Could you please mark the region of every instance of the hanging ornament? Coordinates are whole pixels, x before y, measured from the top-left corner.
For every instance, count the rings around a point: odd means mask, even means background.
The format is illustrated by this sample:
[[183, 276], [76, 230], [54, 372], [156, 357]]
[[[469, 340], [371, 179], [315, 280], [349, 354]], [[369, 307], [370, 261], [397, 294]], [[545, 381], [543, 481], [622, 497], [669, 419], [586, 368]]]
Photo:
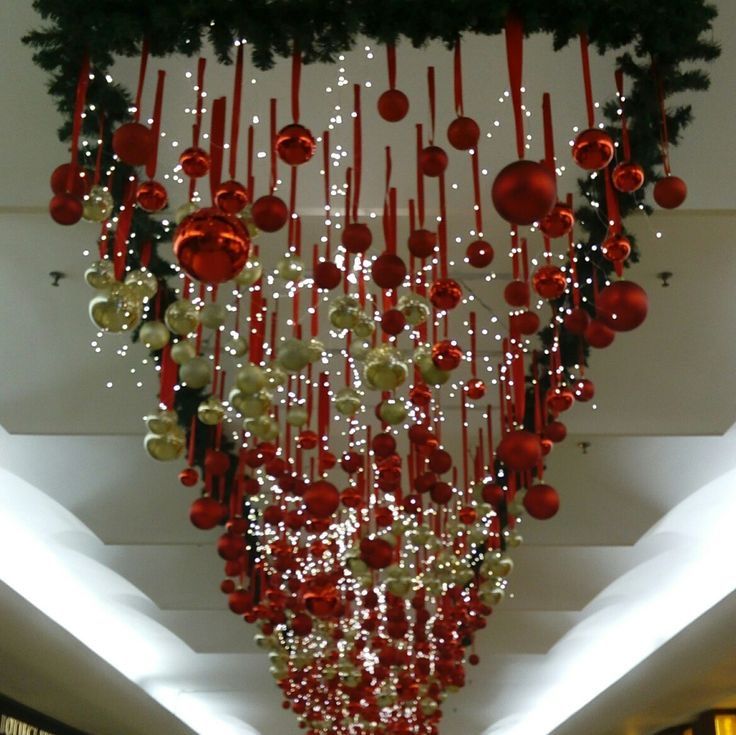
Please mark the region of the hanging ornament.
[[200, 147], [191, 147], [186, 149], [181, 153], [178, 161], [184, 174], [191, 178], [202, 178], [208, 174], [210, 167], [210, 158], [208, 153]]
[[326, 290], [331, 290], [335, 288], [340, 284], [342, 277], [342, 273], [335, 263], [328, 261], [321, 261], [315, 266], [314, 273], [314, 283], [318, 288]]
[[559, 509], [559, 497], [556, 490], [547, 484], [540, 483], [530, 487], [525, 494], [523, 502], [524, 507], [531, 517], [540, 520], [546, 520], [555, 516]]
[[552, 265], [543, 265], [538, 268], [533, 275], [532, 279], [532, 283], [535, 290], [542, 298], [549, 300], [554, 300], [559, 298], [564, 294], [567, 287], [567, 280], [564, 272], [559, 267]]
[[435, 178], [443, 174], [449, 164], [449, 159], [446, 152], [440, 147], [434, 144], [435, 120], [436, 113], [435, 96], [435, 69], [431, 65], [428, 69], [428, 85], [430, 112], [431, 130], [429, 145], [423, 148], [420, 153], [418, 162], [423, 174], [429, 177]]
[[395, 87], [396, 83], [396, 50], [394, 44], [387, 44], [387, 51], [389, 86], [389, 89], [380, 95], [377, 104], [379, 114], [385, 121], [392, 122], [397, 122], [403, 119], [407, 115], [409, 108], [409, 100], [407, 96]]
[[648, 307], [648, 298], [646, 292], [638, 285], [630, 281], [616, 281], [599, 292], [596, 301], [596, 309], [597, 319], [611, 329], [617, 332], [630, 331], [641, 325], [646, 318]]
[[136, 202], [143, 210], [152, 213], [158, 212], [166, 208], [168, 204], [168, 196], [165, 187], [157, 181], [150, 180], [141, 183], [138, 187], [136, 194]]
[[425, 229], [415, 229], [410, 233], [407, 244], [409, 251], [414, 257], [423, 258], [429, 257], [434, 254], [437, 248], [437, 234]]
[[56, 167], [52, 173], [50, 179], [50, 188], [54, 194], [59, 194], [68, 193], [79, 199], [81, 199], [90, 192], [92, 184], [92, 178], [87, 171], [81, 169], [75, 164], [65, 163]]
[[249, 203], [249, 197], [248, 192], [244, 185], [237, 181], [233, 180], [229, 180], [220, 184], [215, 193], [215, 205], [227, 214], [237, 214], [244, 210]]
[[445, 278], [434, 281], [430, 288], [430, 299], [432, 303], [437, 309], [448, 310], [454, 309], [460, 302], [463, 294], [461, 286], [453, 279], [449, 278]]
[[597, 318], [591, 320], [584, 332], [584, 338], [591, 347], [598, 349], [603, 349], [609, 346], [614, 340], [615, 336], [615, 332], [611, 329], [601, 320]]
[[286, 126], [279, 131], [276, 140], [276, 150], [282, 161], [292, 166], [302, 165], [311, 159], [316, 150], [316, 142], [314, 137], [308, 129], [301, 125], [295, 123]]
[[284, 201], [272, 194], [263, 196], [255, 201], [252, 208], [252, 216], [255, 223], [259, 229], [265, 232], [275, 232], [281, 229], [285, 225], [288, 220], [288, 209]]
[[670, 174], [658, 180], [655, 184], [653, 191], [653, 195], [656, 203], [661, 207], [667, 209], [674, 209], [679, 207], [685, 200], [687, 196], [687, 184], [680, 178]]
[[576, 307], [570, 311], [570, 313], [565, 315], [563, 322], [565, 329], [566, 329], [573, 334], [580, 336], [584, 334], [591, 320], [589, 313], [584, 309], [580, 307]]
[[372, 263], [371, 270], [373, 280], [381, 289], [394, 289], [401, 285], [406, 277], [407, 271], [404, 261], [397, 255], [388, 252], [384, 252]]
[[480, 127], [473, 119], [464, 115], [462, 76], [461, 42], [459, 37], [455, 42], [454, 55], [454, 96], [456, 117], [450, 124], [447, 131], [448, 142], [457, 150], [469, 150], [476, 147], [480, 136]]
[[497, 456], [510, 470], [519, 471], [531, 470], [537, 466], [542, 457], [540, 440], [535, 434], [524, 430], [514, 430], [507, 433], [497, 447]]
[[621, 234], [612, 234], [605, 239], [601, 247], [604, 257], [610, 261], [615, 262], [623, 262], [629, 257], [631, 250], [631, 245], [627, 237]]
[[621, 111], [621, 124], [623, 159], [614, 168], [612, 174], [612, 183], [617, 190], [626, 193], [632, 193], [638, 190], [645, 182], [645, 173], [643, 167], [639, 164], [631, 160], [631, 154], [629, 132], [627, 122], [625, 100], [623, 90], [623, 71], [619, 68], [615, 74], [616, 85]]
[[575, 219], [572, 207], [565, 203], [557, 202], [549, 213], [540, 222], [540, 229], [548, 238], [556, 238], [561, 237], [569, 233], [575, 225]]

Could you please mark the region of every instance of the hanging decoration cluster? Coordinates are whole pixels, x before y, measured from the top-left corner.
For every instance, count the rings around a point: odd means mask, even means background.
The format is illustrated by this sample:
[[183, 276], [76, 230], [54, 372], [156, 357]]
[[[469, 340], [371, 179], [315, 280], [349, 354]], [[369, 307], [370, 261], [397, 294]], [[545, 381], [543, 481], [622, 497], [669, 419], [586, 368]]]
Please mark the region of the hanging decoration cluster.
[[[706, 4], [683, 1], [681, 22], [662, 26], [655, 41], [620, 26], [630, 4], [618, 2], [616, 20], [587, 18], [579, 37], [586, 123], [570, 147], [588, 203], [576, 208], [572, 195], [558, 193], [551, 98], [523, 101], [523, 44], [525, 28], [554, 30], [561, 45], [573, 36], [530, 3], [526, 18], [507, 8], [486, 27], [454, 17], [451, 37], [407, 25], [422, 22], [418, 12], [389, 29], [347, 25], [386, 42], [388, 86], [366, 101], [366, 89], [356, 84], [352, 95], [352, 162], [341, 188], [345, 208], [337, 220], [329, 131], [310, 131], [299, 113], [302, 62], [344, 51], [353, 39], [324, 40], [317, 13], [313, 31], [267, 41], [262, 19], [242, 28], [226, 16], [207, 24], [219, 54], [235, 53], [229, 136], [226, 97], [208, 103], [209, 131], [203, 131], [206, 62], [198, 62], [192, 141], [180, 154], [176, 171], [189, 179], [189, 197], [175, 209], [176, 226], [168, 226], [169, 193], [157, 176], [166, 74], [158, 71], [151, 116], [146, 124], [141, 115], [150, 53], [197, 50], [204, 21], [186, 17], [189, 48], [164, 44], [154, 19], [143, 36], [109, 39], [110, 51], [140, 51], [140, 78], [133, 102], [103, 78], [111, 57], [98, 49], [103, 39], [89, 29], [88, 53], [68, 60], [76, 69], [73, 94], [52, 58], [67, 20], [36, 2], [58, 25], [29, 35], [40, 64], [57, 72], [53, 88], [70, 114], [71, 159], [52, 172], [50, 216], [64, 226], [83, 219], [102, 224], [98, 259], [85, 274], [95, 290], [89, 316], [100, 331], [132, 333], [153, 352], [159, 374], [159, 408], [146, 418], [145, 450], [156, 460], [182, 460], [181, 484], [197, 489], [190, 510], [191, 523], [203, 530], [219, 529], [217, 551], [225, 563], [222, 590], [232, 611], [257, 627], [285, 702], [308, 733], [437, 735], [444, 697], [465, 684], [465, 664], [478, 664], [473, 642], [494, 608], [504, 599], [523, 516], [545, 521], [559, 511], [559, 492], [544, 481], [546, 455], [566, 436], [563, 414], [595, 394], [585, 370], [587, 354], [644, 323], [648, 306], [645, 290], [622, 275], [638, 251], [622, 225], [626, 214], [643, 206], [643, 192], [660, 160], [664, 170], [653, 189], [657, 205], [671, 209], [683, 203], [687, 187], [670, 169], [669, 146], [689, 119], [689, 109], [666, 112], [665, 92], [707, 86], [704, 74], [679, 72], [680, 60], [715, 58], [717, 49], [698, 39], [715, 15]], [[482, 186], [479, 124], [464, 107], [460, 33], [469, 30], [505, 34], [517, 157], [492, 175], [490, 192]], [[255, 63], [268, 66], [274, 52], [292, 56], [290, 114], [286, 120], [273, 99], [268, 112], [269, 180], [255, 181], [253, 125], [248, 126], [246, 166], [239, 165], [245, 37], [253, 38]], [[436, 129], [435, 69], [427, 69], [428, 121], [414, 113], [423, 94], [398, 87], [396, 37], [402, 33], [419, 44], [438, 34], [452, 45], [454, 118], [446, 131]], [[460, 276], [464, 270], [484, 272], [507, 246], [514, 276], [503, 289], [505, 334], [489, 353], [490, 316]], [[416, 177], [410, 191], [397, 190], [389, 147], [381, 164], [362, 159], [366, 119], [373, 133], [385, 125], [403, 126], [407, 145], [416, 150]], [[589, 64], [589, 37], [603, 49], [636, 41], [640, 64], [625, 53], [615, 76], [618, 97], [597, 120]], [[475, 238], [458, 251], [446, 195], [448, 166], [470, 166]], [[325, 232], [318, 245], [303, 246], [299, 194], [320, 172], [324, 182]], [[381, 218], [366, 218], [360, 196], [364, 176], [381, 177], [385, 193]], [[544, 148], [532, 151], [524, 128], [526, 109], [542, 104]], [[512, 232], [509, 244], [483, 238], [491, 204]], [[276, 247], [261, 233], [278, 233], [284, 251], [272, 271], [264, 268], [264, 248]], [[158, 252], [170, 236], [175, 263], [172, 267]], [[529, 249], [543, 252], [532, 273]], [[343, 4], [350, 20], [358, 4]]]

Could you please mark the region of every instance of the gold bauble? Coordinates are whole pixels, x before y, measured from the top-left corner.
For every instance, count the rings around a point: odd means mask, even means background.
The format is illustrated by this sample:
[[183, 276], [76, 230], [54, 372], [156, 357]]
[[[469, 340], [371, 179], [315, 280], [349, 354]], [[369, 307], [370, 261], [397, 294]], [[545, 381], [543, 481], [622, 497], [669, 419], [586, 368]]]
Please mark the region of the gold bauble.
[[260, 232], [252, 217], [252, 205], [247, 205], [238, 215], [246, 227], [249, 236], [252, 241]]
[[421, 700], [420, 705], [421, 710], [425, 716], [430, 716], [435, 713], [438, 708], [438, 703], [433, 699], [428, 697]]
[[144, 442], [144, 447], [149, 456], [158, 461], [172, 461], [181, 457], [184, 453], [186, 446], [186, 440], [184, 432], [180, 427], [175, 427], [177, 429], [163, 435], [159, 435], [151, 433], [146, 435]]
[[197, 309], [191, 302], [184, 300], [179, 300], [170, 304], [167, 308], [164, 317], [165, 324], [171, 332], [178, 335], [185, 336], [195, 331], [199, 323], [199, 313]]
[[390, 593], [400, 597], [405, 598], [411, 595], [413, 591], [413, 577], [408, 571], [399, 567], [392, 565], [385, 570], [385, 582], [386, 588]]
[[303, 280], [305, 267], [302, 260], [292, 254], [287, 254], [277, 263], [276, 270], [277, 275], [284, 281], [297, 283]]
[[448, 382], [451, 376], [449, 372], [441, 370], [432, 364], [427, 367], [420, 370], [422, 377], [427, 384], [435, 387], [443, 385]]
[[179, 365], [183, 365], [184, 364], [196, 356], [196, 347], [194, 343], [185, 339], [181, 339], [171, 346], [171, 357], [174, 362]]
[[510, 575], [513, 570], [513, 561], [508, 556], [499, 555], [492, 558], [490, 568], [494, 575], [501, 578], [504, 578]]
[[348, 559], [348, 567], [351, 573], [356, 576], [360, 576], [370, 572], [369, 568], [366, 563], [361, 559], [357, 557], [352, 557]]
[[352, 331], [355, 336], [360, 339], [366, 339], [370, 337], [375, 330], [375, 321], [365, 314], [361, 312], [354, 326], [352, 327]]
[[92, 299], [89, 306], [89, 315], [94, 325], [102, 331], [116, 333], [130, 330], [136, 326], [140, 320], [142, 312], [141, 304], [127, 297], [121, 290], [117, 296], [107, 295], [101, 295]]
[[405, 420], [408, 412], [404, 403], [393, 399], [389, 399], [384, 401], [380, 404], [379, 411], [380, 418], [387, 424], [392, 426], [399, 424]]
[[506, 539], [507, 546], [512, 548], [516, 548], [523, 544], [523, 537], [519, 532], [513, 531], [509, 533]]
[[254, 394], [266, 387], [267, 383], [266, 376], [262, 368], [256, 365], [249, 363], [239, 370], [236, 376], [236, 383], [239, 389], [245, 394]]
[[265, 372], [268, 385], [271, 388], [276, 388], [285, 385], [288, 381], [288, 375], [277, 363], [273, 363], [265, 369]]
[[377, 696], [376, 701], [380, 708], [392, 707], [396, 704], [397, 699], [396, 695], [389, 693], [381, 693]]
[[198, 208], [196, 204], [188, 200], [177, 208], [174, 215], [174, 219], [177, 225], [181, 223], [184, 219], [195, 212]]
[[224, 416], [225, 412], [225, 408], [223, 402], [215, 396], [210, 396], [199, 404], [197, 411], [198, 418], [204, 425], [214, 426], [220, 423]]
[[245, 338], [237, 334], [233, 334], [224, 344], [224, 350], [233, 357], [241, 357], [247, 354], [249, 347], [248, 343]]
[[282, 661], [278, 661], [273, 663], [270, 667], [270, 672], [274, 679], [278, 681], [285, 678], [288, 674], [288, 664]]
[[261, 279], [263, 270], [259, 260], [251, 258], [245, 264], [243, 268], [236, 276], [234, 280], [237, 285], [244, 286], [251, 286]]
[[172, 431], [178, 424], [177, 414], [171, 410], [162, 410], [154, 414], [149, 415], [143, 418], [150, 433], [162, 435]]
[[268, 413], [271, 407], [271, 403], [270, 396], [267, 392], [262, 390], [255, 394], [242, 395], [237, 404], [237, 408], [242, 414], [244, 418], [250, 420], [258, 418]]
[[310, 353], [308, 345], [301, 340], [293, 338], [289, 338], [278, 346], [277, 355], [277, 359], [280, 366], [289, 373], [295, 373], [301, 371], [308, 365], [310, 358]]
[[360, 303], [357, 299], [351, 296], [345, 295], [334, 300], [330, 306], [329, 313], [330, 324], [338, 329], [351, 329], [356, 325], [361, 313]]
[[203, 388], [211, 382], [212, 378], [212, 363], [208, 358], [201, 356], [193, 358], [180, 367], [179, 374], [180, 381], [190, 388], [197, 389]]
[[114, 201], [111, 193], [101, 186], [96, 185], [91, 187], [89, 194], [85, 196], [83, 203], [83, 209], [82, 216], [86, 221], [95, 222], [103, 222], [109, 217], [113, 210], [114, 206]]
[[230, 390], [228, 397], [228, 403], [235, 408], [238, 412], [242, 413], [242, 403], [245, 399], [245, 395], [240, 392], [236, 387]]
[[149, 349], [155, 351], [163, 349], [169, 341], [170, 335], [169, 331], [163, 322], [156, 320], [147, 321], [142, 325], [139, 333], [141, 342]]
[[373, 346], [370, 343], [356, 340], [351, 342], [349, 350], [350, 356], [357, 362], [364, 362]]
[[307, 344], [309, 352], [309, 362], [315, 362], [320, 360], [325, 352], [325, 347], [322, 341], [314, 337], [309, 340]]
[[153, 298], [157, 293], [159, 286], [158, 280], [153, 273], [145, 269], [136, 269], [130, 271], [125, 277], [124, 282], [130, 291], [137, 299], [142, 300]]
[[224, 305], [216, 303], [210, 303], [203, 306], [200, 310], [200, 323], [206, 328], [214, 330], [218, 329], [223, 326], [227, 317], [227, 311]]
[[84, 274], [84, 278], [88, 285], [97, 290], [103, 290], [109, 288], [115, 282], [114, 267], [112, 260], [97, 260], [88, 267]]
[[404, 316], [408, 324], [413, 327], [420, 325], [428, 319], [430, 314], [430, 306], [426, 299], [417, 294], [408, 293], [401, 296], [397, 303], [397, 308]]
[[354, 388], [350, 387], [345, 387], [337, 391], [334, 397], [334, 402], [337, 412], [344, 416], [351, 417], [355, 415], [362, 409], [363, 405], [362, 397], [361, 393]]
[[412, 360], [419, 370], [423, 370], [428, 369], [434, 365], [433, 360], [432, 362], [431, 346], [425, 343], [417, 346], [414, 351], [412, 358]]
[[505, 598], [505, 591], [501, 588], [496, 587], [492, 588], [483, 588], [479, 593], [479, 598], [482, 603], [492, 607], [499, 605]]
[[402, 384], [408, 377], [408, 367], [401, 354], [396, 348], [385, 344], [371, 350], [366, 358], [364, 369], [364, 377], [368, 386], [373, 389], [384, 391], [393, 390]]
[[308, 415], [306, 409], [300, 405], [289, 408], [286, 414], [286, 422], [293, 427], [300, 428], [306, 424], [308, 420]]
[[247, 423], [246, 428], [257, 438], [265, 442], [270, 442], [276, 440], [279, 434], [278, 424], [273, 417], [264, 415], [254, 419]]

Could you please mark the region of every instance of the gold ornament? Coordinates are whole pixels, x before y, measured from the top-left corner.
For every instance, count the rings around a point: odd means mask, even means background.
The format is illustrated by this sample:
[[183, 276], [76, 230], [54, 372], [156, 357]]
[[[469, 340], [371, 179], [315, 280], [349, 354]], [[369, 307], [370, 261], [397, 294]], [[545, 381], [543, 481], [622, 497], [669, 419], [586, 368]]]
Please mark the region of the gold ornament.
[[190, 201], [187, 201], [181, 205], [177, 208], [174, 215], [174, 219], [177, 225], [181, 223], [185, 218], [194, 213], [198, 209], [197, 205]]
[[267, 382], [265, 373], [259, 366], [249, 363], [239, 370], [236, 376], [236, 383], [239, 389], [245, 394], [254, 394], [266, 387]]
[[138, 299], [142, 301], [152, 298], [156, 295], [159, 285], [158, 280], [154, 274], [147, 270], [143, 269], [137, 269], [129, 272], [126, 276], [124, 282], [132, 294]]
[[420, 368], [420, 370], [422, 377], [427, 384], [437, 387], [446, 384], [451, 376], [449, 372], [439, 369], [433, 363], [425, 368]]
[[246, 429], [252, 433], [258, 439], [265, 442], [270, 442], [277, 439], [279, 434], [278, 423], [270, 416], [261, 416], [246, 423]]
[[247, 354], [249, 348], [248, 343], [243, 337], [235, 333], [224, 345], [224, 350], [229, 354], [235, 357], [241, 357]]
[[195, 331], [199, 323], [199, 313], [195, 306], [188, 301], [184, 300], [179, 300], [170, 304], [167, 308], [164, 317], [165, 324], [171, 332], [178, 335], [185, 336]]
[[365, 314], [361, 312], [355, 324], [352, 329], [354, 335], [360, 339], [366, 339], [370, 337], [375, 330], [375, 321]]
[[214, 426], [220, 423], [224, 416], [225, 412], [225, 407], [221, 400], [215, 396], [210, 396], [200, 403], [197, 410], [197, 414], [199, 419], [202, 423], [210, 426]]
[[357, 414], [363, 408], [362, 394], [354, 388], [350, 387], [344, 387], [335, 393], [334, 402], [336, 410], [342, 415], [351, 417]]
[[199, 356], [191, 359], [181, 366], [179, 373], [180, 381], [190, 388], [197, 389], [203, 388], [211, 382], [212, 378], [212, 363], [207, 357]]
[[277, 355], [277, 359], [280, 366], [289, 373], [296, 373], [304, 369], [308, 364], [310, 360], [310, 351], [308, 345], [301, 340], [293, 338], [289, 338], [279, 345]]
[[494, 575], [501, 578], [504, 578], [510, 575], [513, 570], [513, 561], [509, 557], [498, 554], [499, 555], [493, 557], [491, 561], [490, 568]]
[[227, 317], [227, 310], [223, 304], [210, 303], [203, 306], [200, 310], [200, 321], [205, 328], [215, 330], [223, 326]]
[[303, 262], [293, 254], [289, 253], [284, 256], [278, 263], [276, 267], [277, 274], [283, 281], [298, 283], [303, 280], [305, 267]]
[[84, 277], [88, 285], [97, 290], [103, 290], [109, 288], [115, 281], [113, 261], [107, 260], [97, 260], [84, 272]]
[[234, 279], [236, 284], [242, 286], [251, 286], [258, 282], [262, 276], [262, 264], [256, 259], [249, 259], [245, 264], [243, 268]]
[[299, 428], [307, 424], [308, 416], [306, 409], [300, 405], [289, 408], [286, 414], [286, 422], [290, 425]]
[[358, 362], [363, 362], [366, 358], [373, 346], [368, 342], [356, 341], [351, 342], [349, 351], [352, 358]]
[[255, 394], [243, 395], [238, 401], [238, 408], [244, 417], [249, 420], [258, 418], [268, 413], [271, 407], [271, 396], [267, 391], [262, 390]]
[[425, 716], [430, 716], [435, 713], [438, 708], [438, 703], [433, 699], [428, 697], [422, 699], [420, 703], [421, 710]]
[[325, 351], [324, 343], [320, 340], [312, 337], [307, 344], [309, 352], [309, 362], [316, 362], [321, 359]]
[[171, 357], [174, 362], [179, 365], [183, 365], [184, 364], [196, 356], [196, 347], [194, 343], [185, 339], [181, 339], [171, 346]]
[[393, 390], [405, 382], [408, 375], [408, 367], [399, 350], [388, 344], [384, 344], [371, 350], [367, 356], [363, 373], [366, 382], [369, 388], [383, 391], [388, 390]]
[[255, 223], [252, 216], [252, 205], [247, 205], [238, 215], [245, 225], [250, 238], [253, 239], [261, 232]]
[[404, 316], [408, 324], [413, 327], [420, 325], [428, 319], [430, 314], [430, 306], [426, 299], [417, 294], [409, 293], [401, 295], [397, 303], [397, 308]]
[[169, 341], [170, 335], [169, 331], [163, 322], [155, 320], [145, 322], [141, 327], [140, 332], [141, 341], [148, 349], [156, 351], [164, 348]]
[[273, 363], [265, 369], [268, 386], [271, 388], [276, 388], [287, 384], [288, 378], [287, 374], [277, 363]]
[[160, 435], [151, 433], [146, 435], [144, 439], [144, 447], [149, 456], [158, 461], [172, 461], [181, 457], [184, 453], [186, 446], [186, 440], [184, 430], [177, 426], [175, 429], [164, 435]]
[[122, 289], [117, 289], [115, 294], [101, 295], [92, 299], [89, 308], [89, 314], [92, 321], [100, 330], [115, 333], [126, 331], [135, 327], [140, 320], [142, 312], [141, 304], [133, 299]]
[[177, 416], [175, 412], [171, 410], [162, 410], [157, 413], [148, 415], [144, 418], [148, 431], [155, 434], [162, 435], [172, 431], [178, 424]]
[[356, 325], [361, 313], [360, 302], [354, 297], [345, 295], [334, 300], [331, 305], [329, 311], [329, 318], [332, 325], [338, 329], [351, 329]]
[[89, 194], [85, 196], [83, 203], [83, 209], [82, 216], [86, 221], [95, 222], [103, 222], [109, 217], [113, 210], [114, 202], [111, 193], [101, 186], [97, 185], [90, 188]]
[[406, 419], [408, 413], [405, 405], [403, 402], [392, 399], [381, 402], [379, 409], [379, 414], [382, 420], [387, 424], [392, 426], [399, 424]]

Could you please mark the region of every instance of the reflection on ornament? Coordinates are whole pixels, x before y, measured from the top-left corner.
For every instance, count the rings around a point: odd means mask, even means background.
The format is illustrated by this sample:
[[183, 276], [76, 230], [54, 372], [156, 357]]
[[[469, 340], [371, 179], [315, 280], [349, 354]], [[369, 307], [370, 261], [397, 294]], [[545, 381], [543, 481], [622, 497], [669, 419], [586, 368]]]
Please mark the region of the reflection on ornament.
[[573, 158], [579, 167], [588, 171], [597, 171], [606, 167], [612, 161], [615, 151], [615, 147], [612, 139], [606, 132], [598, 128], [591, 128], [580, 132], [576, 137], [572, 149]]
[[93, 222], [103, 222], [111, 215], [114, 207], [114, 202], [111, 193], [101, 186], [95, 185], [90, 189], [89, 194], [84, 197], [82, 215], [85, 220]]
[[204, 176], [209, 172], [210, 164], [210, 158], [208, 153], [202, 149], [197, 147], [191, 147], [186, 149], [180, 154], [179, 163], [185, 175], [191, 178], [200, 178]]
[[199, 312], [200, 322], [205, 328], [216, 330], [224, 325], [228, 313], [224, 305], [217, 303], [209, 303], [202, 306]]
[[143, 269], [136, 269], [129, 272], [126, 276], [124, 282], [134, 297], [140, 300], [146, 300], [154, 297], [158, 290], [159, 285], [158, 280], [154, 274], [147, 270]]
[[206, 357], [198, 356], [189, 360], [180, 367], [179, 375], [181, 382], [189, 388], [196, 389], [203, 388], [211, 382], [212, 378], [212, 364]]
[[295, 123], [286, 126], [277, 134], [275, 146], [279, 158], [289, 165], [294, 166], [302, 165], [311, 159], [316, 150], [316, 142], [311, 132], [303, 126]]
[[196, 356], [196, 348], [193, 342], [186, 340], [180, 340], [172, 345], [171, 352], [171, 357], [174, 362], [179, 365], [182, 365]]
[[197, 415], [200, 421], [205, 425], [214, 426], [221, 422], [225, 413], [225, 408], [221, 400], [214, 396], [210, 396], [200, 403], [197, 410]]
[[99, 290], [103, 290], [109, 287], [115, 282], [114, 267], [111, 260], [97, 260], [85, 271], [84, 276], [86, 282], [93, 288]]
[[195, 331], [199, 323], [199, 313], [196, 307], [188, 301], [182, 300], [171, 303], [167, 308], [164, 315], [164, 321], [169, 330], [175, 334], [185, 336]]
[[242, 269], [235, 277], [235, 284], [242, 286], [251, 286], [258, 282], [262, 276], [262, 267], [259, 260], [251, 258], [252, 259], [247, 260]]
[[149, 349], [155, 351], [161, 350], [169, 341], [170, 335], [169, 331], [163, 322], [155, 320], [147, 321], [142, 325], [139, 333], [141, 342]]

